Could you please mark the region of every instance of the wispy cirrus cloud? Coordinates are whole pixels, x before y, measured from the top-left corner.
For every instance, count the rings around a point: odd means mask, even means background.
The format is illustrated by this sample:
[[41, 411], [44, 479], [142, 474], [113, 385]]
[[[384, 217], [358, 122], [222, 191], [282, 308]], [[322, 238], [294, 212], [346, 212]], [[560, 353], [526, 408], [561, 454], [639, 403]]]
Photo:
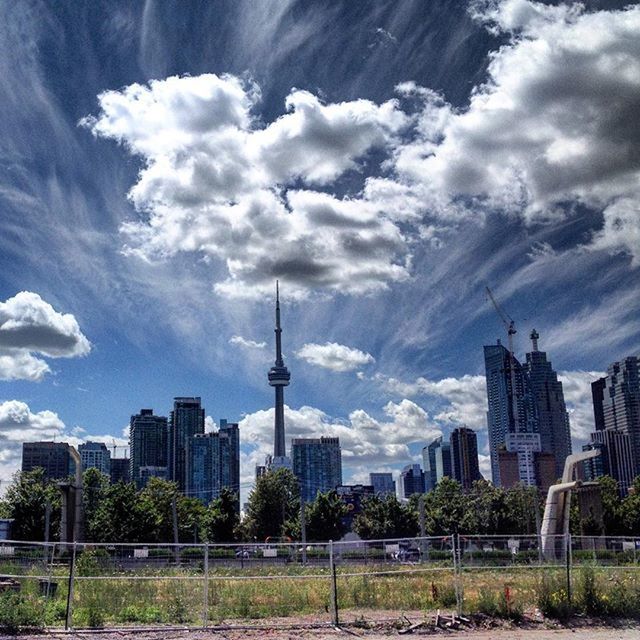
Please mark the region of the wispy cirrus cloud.
[[249, 339], [244, 338], [243, 336], [237, 335], [233, 335], [229, 340], [229, 344], [245, 348], [252, 349], [257, 349], [261, 350], [267, 348], [267, 343], [263, 341], [259, 342]]

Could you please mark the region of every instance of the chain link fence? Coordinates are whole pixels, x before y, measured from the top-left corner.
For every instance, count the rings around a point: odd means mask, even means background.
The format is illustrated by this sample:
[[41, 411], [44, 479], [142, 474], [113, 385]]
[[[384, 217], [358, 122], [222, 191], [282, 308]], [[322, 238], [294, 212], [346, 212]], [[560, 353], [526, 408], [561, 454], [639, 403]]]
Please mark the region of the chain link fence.
[[207, 627], [249, 620], [258, 625], [260, 619], [286, 618], [296, 623], [335, 625], [374, 616], [396, 616], [401, 612], [455, 610], [459, 613], [489, 610], [493, 607], [532, 607], [538, 602], [540, 583], [550, 579], [571, 601], [576, 580], [574, 573], [582, 567], [595, 569], [600, 579], [638, 587], [640, 539], [628, 538], [559, 536], [544, 554], [538, 536], [490, 536], [454, 534], [450, 536], [305, 544], [290, 542], [259, 544], [88, 544], [32, 543], [4, 541], [0, 543], [0, 591], [18, 593], [46, 626], [71, 628], [179, 625], [187, 627]]

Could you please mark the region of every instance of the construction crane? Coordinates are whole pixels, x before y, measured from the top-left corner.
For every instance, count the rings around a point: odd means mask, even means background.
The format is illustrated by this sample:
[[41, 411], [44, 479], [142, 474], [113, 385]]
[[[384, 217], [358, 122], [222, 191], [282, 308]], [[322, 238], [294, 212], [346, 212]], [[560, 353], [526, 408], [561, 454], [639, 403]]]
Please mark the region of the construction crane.
[[514, 340], [513, 336], [517, 333], [514, 320], [503, 310], [496, 300], [490, 288], [487, 286], [485, 290], [504, 326], [507, 332], [508, 340], [508, 345], [510, 364], [510, 372], [512, 407], [512, 412], [515, 432], [519, 432], [519, 422], [515, 373], [515, 365], [514, 348], [513, 344]]

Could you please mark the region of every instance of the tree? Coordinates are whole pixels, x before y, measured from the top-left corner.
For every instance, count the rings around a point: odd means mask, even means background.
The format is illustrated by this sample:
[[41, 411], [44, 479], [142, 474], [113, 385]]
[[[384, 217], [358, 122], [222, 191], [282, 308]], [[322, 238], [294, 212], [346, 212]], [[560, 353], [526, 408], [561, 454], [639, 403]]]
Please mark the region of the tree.
[[154, 523], [150, 513], [139, 498], [133, 483], [126, 483], [120, 482], [106, 487], [101, 500], [92, 518], [92, 530], [96, 542], [117, 542], [124, 543], [149, 542], [149, 532], [153, 531]]
[[305, 506], [306, 536], [308, 541], [318, 541], [339, 540], [346, 532], [348, 528], [344, 523], [344, 519], [348, 514], [347, 506], [339, 497], [335, 491], [331, 491], [324, 493], [318, 493], [314, 501]]
[[83, 494], [84, 534], [84, 539], [89, 542], [94, 541], [100, 536], [100, 532], [96, 529], [95, 516], [104, 497], [105, 492], [109, 484], [109, 479], [96, 468], [88, 468], [83, 475]]
[[9, 517], [13, 519], [12, 534], [13, 539], [22, 540], [39, 541], [44, 540], [45, 532], [46, 507], [47, 503], [51, 504], [49, 535], [51, 540], [59, 536], [61, 496], [56, 484], [45, 480], [44, 469], [36, 468], [30, 471], [17, 473], [7, 491], [5, 501]]
[[298, 480], [290, 469], [281, 468], [268, 471], [257, 480], [255, 485], [249, 496], [247, 514], [247, 531], [250, 537], [262, 541], [269, 537], [282, 537], [294, 531], [299, 524], [299, 514], [300, 496]]
[[477, 525], [475, 521], [474, 514], [470, 507], [468, 498], [463, 494], [461, 485], [455, 480], [445, 476], [438, 484], [435, 489], [425, 495], [425, 512], [428, 524], [429, 535], [448, 535], [453, 533], [464, 532], [471, 533]]
[[177, 483], [152, 476], [144, 488], [140, 491], [139, 496], [141, 507], [147, 514], [152, 524], [147, 540], [153, 542], [174, 542], [173, 511], [174, 501], [176, 506], [176, 514], [179, 542], [197, 542], [202, 519], [206, 510], [201, 501], [195, 498], [182, 495], [179, 491]]
[[597, 480], [600, 486], [603, 514], [603, 521], [605, 529], [604, 534], [609, 536], [616, 535], [620, 535], [624, 533], [624, 527], [621, 509], [621, 501], [619, 495], [617, 481], [609, 476], [603, 476]]
[[628, 496], [624, 498], [620, 506], [620, 510], [622, 522], [627, 534], [635, 536], [640, 535], [640, 476], [637, 476], [630, 488]]
[[508, 534], [530, 534], [535, 535], [537, 526], [535, 509], [538, 509], [539, 518], [541, 522], [542, 501], [547, 497], [541, 494], [537, 487], [528, 486], [518, 483], [518, 484], [504, 491], [505, 507], [505, 520], [501, 528], [497, 528], [495, 532], [497, 534], [503, 533]]
[[413, 537], [418, 533], [418, 514], [409, 505], [400, 503], [396, 497], [391, 495], [384, 497], [373, 495], [363, 501], [360, 513], [354, 518], [353, 529], [362, 539], [376, 539]]
[[200, 520], [200, 537], [207, 542], [214, 543], [231, 542], [236, 539], [236, 531], [239, 524], [238, 503], [238, 495], [228, 488], [224, 488], [221, 492], [219, 497], [213, 500], [206, 508]]

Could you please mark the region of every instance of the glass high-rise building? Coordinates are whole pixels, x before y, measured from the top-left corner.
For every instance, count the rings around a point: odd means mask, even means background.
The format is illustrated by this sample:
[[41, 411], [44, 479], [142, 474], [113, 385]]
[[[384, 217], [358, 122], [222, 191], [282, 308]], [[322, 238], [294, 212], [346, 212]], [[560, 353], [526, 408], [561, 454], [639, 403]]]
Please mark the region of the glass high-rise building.
[[169, 479], [176, 482], [180, 491], [184, 492], [188, 489], [189, 481], [187, 474], [187, 468], [188, 452], [194, 435], [204, 433], [205, 410], [201, 405], [201, 397], [175, 397], [174, 402], [174, 408], [170, 415], [169, 426], [168, 451], [168, 459]]
[[422, 449], [425, 483], [425, 491], [430, 491], [434, 489], [439, 481], [444, 477], [452, 477], [451, 456], [450, 442], [445, 441], [441, 435]]
[[78, 450], [82, 463], [83, 471], [90, 468], [97, 468], [103, 475], [110, 476], [111, 466], [111, 457], [110, 452], [105, 444], [100, 442], [88, 441], [78, 446]]
[[373, 472], [369, 474], [370, 478], [370, 484], [374, 489], [374, 493], [381, 496], [396, 495], [396, 485], [391, 472]]
[[399, 481], [400, 483], [400, 497], [403, 499], [407, 499], [414, 494], [421, 494], [425, 492], [425, 475], [419, 464], [411, 464], [404, 467], [401, 473]]
[[629, 435], [617, 429], [606, 429], [590, 433], [590, 442], [582, 447], [583, 451], [595, 449], [600, 450], [600, 456], [582, 462], [586, 480], [594, 480], [604, 475], [608, 475], [617, 481], [620, 497], [626, 497], [635, 477], [635, 464], [631, 439]]
[[[600, 416], [602, 428], [606, 430], [615, 429], [620, 431], [630, 437], [634, 460], [634, 475], [640, 475], [640, 358], [636, 356], [630, 356], [620, 361], [612, 363], [608, 368], [606, 377], [592, 385], [592, 392], [594, 399], [594, 415], [596, 419], [596, 428], [598, 428], [598, 417]], [[600, 402], [596, 398], [598, 384], [602, 391]]]
[[342, 484], [342, 472], [341, 451], [338, 437], [322, 437], [320, 438], [293, 438], [291, 448], [291, 453], [293, 472], [299, 481], [301, 496], [307, 503], [314, 500], [318, 492], [325, 492], [333, 489]]
[[221, 491], [226, 487], [239, 496], [240, 483], [239, 460], [240, 451], [239, 446], [239, 429], [237, 423], [230, 423], [223, 419], [220, 422], [220, 429], [216, 432], [196, 434], [192, 438], [188, 452], [188, 474], [189, 480], [188, 495], [200, 499], [203, 503], [208, 503], [219, 496]]
[[192, 439], [189, 454], [188, 462], [190, 481], [188, 492], [189, 497], [194, 497], [207, 504], [219, 495], [221, 489], [220, 480], [220, 441], [218, 432], [211, 433], [195, 434]]
[[460, 483], [464, 490], [469, 490], [473, 482], [482, 479], [479, 468], [479, 463], [476, 432], [469, 428], [464, 426], [453, 430], [450, 437], [450, 442], [452, 477]]
[[566, 408], [562, 384], [547, 358], [546, 353], [538, 350], [538, 343], [539, 335], [534, 328], [530, 335], [532, 342], [532, 351], [526, 354], [526, 373], [536, 407], [537, 431], [540, 435], [541, 452], [555, 455], [555, 478], [562, 478], [565, 460], [572, 452], [569, 418]]
[[110, 482], [114, 484], [121, 482], [127, 483], [131, 482], [131, 475], [130, 458], [111, 458], [110, 463]]
[[484, 346], [484, 353], [488, 404], [487, 419], [493, 485], [501, 486], [499, 451], [504, 449], [507, 433], [537, 433], [538, 423], [536, 406], [525, 370], [515, 357], [498, 341], [496, 345]]
[[239, 424], [229, 422], [225, 419], [221, 419], [219, 432], [220, 466], [220, 483], [222, 488], [229, 488], [239, 496], [240, 490], [240, 445]]
[[153, 409], [141, 409], [140, 413], [131, 416], [130, 421], [129, 441], [130, 445], [130, 477], [138, 489], [143, 488], [150, 477], [158, 477], [167, 478], [168, 421], [166, 417], [154, 415]]

